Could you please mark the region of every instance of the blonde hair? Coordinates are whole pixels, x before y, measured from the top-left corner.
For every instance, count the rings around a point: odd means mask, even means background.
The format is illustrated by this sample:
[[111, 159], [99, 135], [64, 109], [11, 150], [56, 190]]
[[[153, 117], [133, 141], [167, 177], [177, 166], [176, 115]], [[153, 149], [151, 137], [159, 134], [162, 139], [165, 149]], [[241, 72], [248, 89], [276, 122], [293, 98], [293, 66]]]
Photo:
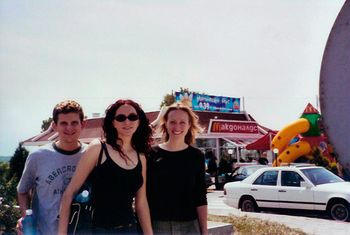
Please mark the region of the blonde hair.
[[193, 144], [195, 142], [195, 138], [197, 134], [202, 132], [203, 128], [200, 126], [198, 117], [192, 110], [192, 109], [183, 103], [182, 102], [178, 102], [173, 104], [169, 106], [165, 114], [164, 114], [160, 128], [163, 133], [163, 137], [165, 141], [169, 141], [169, 135], [166, 128], [166, 124], [170, 112], [176, 110], [180, 110], [185, 112], [188, 114], [190, 127], [185, 137], [185, 143], [189, 145]]

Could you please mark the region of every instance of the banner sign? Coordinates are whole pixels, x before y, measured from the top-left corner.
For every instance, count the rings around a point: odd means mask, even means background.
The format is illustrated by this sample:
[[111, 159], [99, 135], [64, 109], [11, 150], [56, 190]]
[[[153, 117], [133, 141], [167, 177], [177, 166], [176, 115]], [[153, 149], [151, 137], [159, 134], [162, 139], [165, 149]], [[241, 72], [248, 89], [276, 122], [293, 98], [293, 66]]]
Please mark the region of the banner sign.
[[256, 122], [235, 121], [214, 120], [211, 120], [210, 131], [210, 133], [232, 133], [253, 134], [259, 134], [258, 126]]
[[176, 97], [175, 97], [177, 102], [181, 101], [185, 103], [191, 107], [193, 111], [203, 111], [224, 112], [230, 112], [239, 113], [240, 111], [240, 98], [236, 98], [219, 96], [213, 96], [194, 93], [187, 93], [175, 92]]

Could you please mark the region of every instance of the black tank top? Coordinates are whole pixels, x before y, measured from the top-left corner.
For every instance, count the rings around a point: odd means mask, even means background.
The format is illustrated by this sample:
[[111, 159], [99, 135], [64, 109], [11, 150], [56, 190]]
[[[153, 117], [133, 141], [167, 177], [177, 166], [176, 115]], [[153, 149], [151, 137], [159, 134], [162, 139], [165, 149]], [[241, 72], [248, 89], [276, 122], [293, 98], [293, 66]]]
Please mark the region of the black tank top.
[[106, 160], [95, 168], [92, 199], [95, 210], [93, 217], [93, 226], [108, 228], [120, 225], [131, 224], [135, 223], [135, 218], [132, 203], [136, 193], [143, 183], [142, 170], [141, 162], [138, 154], [138, 162], [135, 168], [129, 170], [121, 167], [112, 160], [107, 150], [105, 142], [103, 147], [106, 155]]

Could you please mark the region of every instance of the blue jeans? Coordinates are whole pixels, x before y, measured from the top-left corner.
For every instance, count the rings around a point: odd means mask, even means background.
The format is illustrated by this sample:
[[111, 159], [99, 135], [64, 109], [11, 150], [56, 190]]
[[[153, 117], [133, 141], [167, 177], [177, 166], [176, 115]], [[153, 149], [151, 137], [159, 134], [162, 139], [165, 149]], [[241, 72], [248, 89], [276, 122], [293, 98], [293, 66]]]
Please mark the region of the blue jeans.
[[154, 220], [156, 221], [152, 221], [152, 225], [154, 234], [157, 235], [181, 235], [185, 234], [190, 235], [195, 235], [200, 234], [199, 223], [198, 225], [198, 220], [186, 221], [160, 221]]

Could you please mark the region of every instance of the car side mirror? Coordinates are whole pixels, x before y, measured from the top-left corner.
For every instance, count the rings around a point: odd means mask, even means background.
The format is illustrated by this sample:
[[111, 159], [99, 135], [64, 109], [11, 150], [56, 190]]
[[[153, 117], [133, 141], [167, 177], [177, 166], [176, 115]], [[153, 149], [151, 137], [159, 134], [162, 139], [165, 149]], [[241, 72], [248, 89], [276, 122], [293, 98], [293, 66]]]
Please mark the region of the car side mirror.
[[300, 186], [308, 189], [312, 187], [313, 186], [309, 185], [311, 184], [305, 181], [301, 181], [300, 184]]

